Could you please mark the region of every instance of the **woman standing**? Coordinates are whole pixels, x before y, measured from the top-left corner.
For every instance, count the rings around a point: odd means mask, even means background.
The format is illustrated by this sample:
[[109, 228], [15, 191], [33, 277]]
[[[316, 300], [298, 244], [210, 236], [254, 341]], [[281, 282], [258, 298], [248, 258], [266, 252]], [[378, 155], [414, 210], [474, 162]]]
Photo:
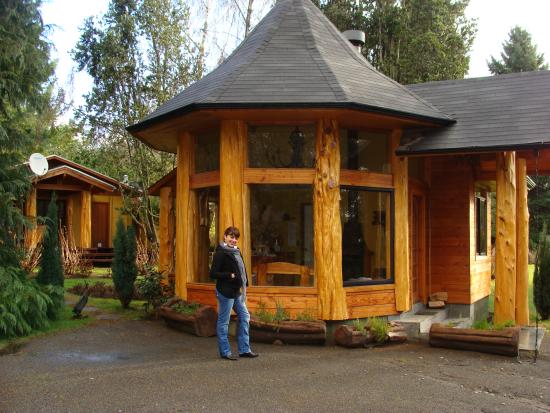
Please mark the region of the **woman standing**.
[[241, 232], [235, 227], [228, 227], [224, 232], [224, 241], [219, 244], [214, 255], [209, 277], [216, 280], [216, 293], [218, 304], [217, 332], [219, 353], [223, 359], [232, 360], [238, 360], [237, 356], [232, 354], [228, 338], [228, 331], [231, 309], [234, 309], [238, 317], [237, 341], [239, 357], [255, 358], [259, 355], [251, 351], [249, 343], [249, 327], [250, 315], [246, 306], [246, 289], [248, 282], [245, 265], [240, 251], [236, 244]]

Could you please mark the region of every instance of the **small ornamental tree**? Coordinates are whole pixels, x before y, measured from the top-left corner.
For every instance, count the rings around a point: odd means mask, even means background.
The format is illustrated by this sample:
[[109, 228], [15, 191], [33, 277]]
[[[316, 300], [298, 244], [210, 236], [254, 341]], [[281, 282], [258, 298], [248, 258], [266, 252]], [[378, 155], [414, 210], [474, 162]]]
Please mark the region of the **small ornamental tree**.
[[112, 276], [114, 285], [118, 296], [123, 308], [128, 308], [133, 297], [134, 285], [137, 276], [136, 253], [136, 241], [135, 230], [131, 226], [127, 231], [121, 217], [117, 222], [114, 243], [114, 256], [112, 266]]
[[539, 245], [533, 281], [533, 290], [535, 307], [543, 320], [550, 319], [550, 240], [545, 226], [542, 233]]
[[40, 261], [40, 269], [37, 278], [38, 283], [45, 285], [64, 286], [64, 277], [59, 237], [58, 220], [58, 216], [55, 193], [53, 193], [48, 209], [45, 228], [42, 243], [42, 255]]

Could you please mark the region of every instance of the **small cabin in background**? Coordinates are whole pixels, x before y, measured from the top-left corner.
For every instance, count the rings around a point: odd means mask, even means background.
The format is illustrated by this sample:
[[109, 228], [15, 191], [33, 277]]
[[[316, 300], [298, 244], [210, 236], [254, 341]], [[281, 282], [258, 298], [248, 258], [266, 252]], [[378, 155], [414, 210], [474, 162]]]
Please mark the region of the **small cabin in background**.
[[[25, 203], [25, 215], [32, 219], [46, 216], [52, 193], [56, 192], [59, 222], [65, 233], [69, 242], [91, 257], [95, 263], [110, 261], [115, 233], [116, 223], [121, 213], [123, 202], [120, 191], [124, 184], [99, 172], [56, 155], [46, 156], [49, 168], [45, 176], [34, 176], [32, 190]], [[41, 230], [39, 225], [27, 232], [25, 243], [27, 247], [34, 246], [39, 241]], [[130, 216], [122, 215], [128, 226], [131, 222]]]

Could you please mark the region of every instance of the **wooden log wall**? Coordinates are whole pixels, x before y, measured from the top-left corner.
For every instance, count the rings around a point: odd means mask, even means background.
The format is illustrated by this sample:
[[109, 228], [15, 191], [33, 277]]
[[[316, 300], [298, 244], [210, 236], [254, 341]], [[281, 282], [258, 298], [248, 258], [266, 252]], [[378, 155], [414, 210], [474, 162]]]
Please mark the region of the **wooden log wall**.
[[35, 186], [33, 186], [26, 200], [25, 205], [25, 216], [32, 220], [33, 227], [25, 229], [25, 247], [27, 250], [35, 247], [38, 241], [38, 229], [36, 224], [37, 208], [37, 191]]
[[90, 191], [81, 191], [80, 228], [80, 246], [83, 248], [90, 248], [92, 240], [91, 228], [92, 222], [92, 196]]
[[175, 295], [184, 300], [187, 300], [187, 286], [188, 274], [191, 272], [192, 268], [188, 258], [188, 244], [190, 235], [190, 231], [188, 219], [188, 210], [190, 195], [190, 175], [192, 171], [193, 139], [189, 133], [183, 131], [178, 138], [177, 163], [176, 205], [176, 257], [175, 280]]
[[385, 285], [376, 285], [352, 287], [345, 288], [346, 295], [346, 299], [348, 310], [348, 318], [350, 319], [389, 315], [397, 313], [396, 306], [396, 302], [395, 285], [391, 284]]
[[391, 161], [393, 177], [395, 206], [394, 266], [396, 307], [397, 311], [407, 311], [411, 308], [409, 258], [410, 260], [408, 209], [409, 204], [408, 191], [408, 159], [405, 157], [397, 157], [394, 150], [399, 146], [402, 132], [401, 130], [394, 130], [391, 135]]
[[241, 235], [238, 245], [241, 250], [249, 277], [251, 277], [251, 247], [249, 221], [249, 192], [244, 180], [244, 171], [247, 166], [248, 153], [247, 148], [247, 127], [244, 121], [225, 120], [221, 122], [220, 135], [220, 183], [219, 230], [220, 241], [223, 237], [223, 232], [227, 227], [232, 226], [239, 228]]
[[515, 152], [502, 152], [497, 154], [496, 182], [497, 196], [496, 221], [496, 259], [494, 321], [498, 323], [510, 320], [515, 321], [516, 274], [516, 161]]
[[529, 325], [528, 289], [529, 283], [528, 263], [529, 241], [529, 222], [528, 199], [526, 176], [526, 160], [523, 158], [518, 158], [516, 162], [517, 167], [516, 171], [517, 175], [516, 185], [517, 217], [516, 225], [517, 231], [516, 266], [516, 298], [515, 307], [516, 324], [523, 325]]
[[[429, 196], [430, 214], [429, 218], [430, 262], [429, 289], [431, 293], [441, 291], [448, 292], [448, 303], [471, 304], [470, 287], [470, 257], [471, 211], [473, 191], [472, 183], [473, 179], [472, 169], [466, 158], [458, 156], [433, 157], [430, 162], [431, 178], [431, 184]], [[396, 225], [396, 231], [400, 230]]]
[[346, 297], [342, 281], [342, 232], [340, 216], [340, 191], [339, 184], [340, 172], [339, 131], [337, 122], [333, 120], [323, 119], [317, 123], [316, 134], [316, 168], [314, 182], [313, 208], [314, 218], [314, 262], [317, 281], [318, 301], [318, 317], [324, 320], [343, 320], [348, 318], [347, 312]]
[[173, 273], [173, 266], [175, 227], [173, 201], [173, 191], [171, 187], [164, 187], [160, 189], [160, 205], [159, 228], [159, 271], [167, 278], [168, 274]]

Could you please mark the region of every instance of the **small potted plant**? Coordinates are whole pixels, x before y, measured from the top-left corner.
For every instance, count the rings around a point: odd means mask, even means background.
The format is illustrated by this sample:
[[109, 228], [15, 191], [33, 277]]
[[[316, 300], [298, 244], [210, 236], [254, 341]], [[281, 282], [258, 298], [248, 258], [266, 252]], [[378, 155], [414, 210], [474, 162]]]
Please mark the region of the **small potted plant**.
[[406, 341], [407, 337], [404, 329], [399, 323], [393, 322], [388, 323], [385, 319], [373, 317], [365, 320], [361, 320], [357, 319], [353, 321], [351, 325], [345, 324], [340, 326], [335, 330], [334, 339], [336, 344], [347, 348], [370, 347], [381, 345], [391, 342], [401, 342]]
[[258, 310], [252, 315], [250, 323], [250, 339], [253, 341], [267, 343], [302, 344], [323, 345], [326, 340], [326, 325], [324, 321], [320, 320], [316, 320], [312, 310], [307, 310], [297, 315], [293, 321], [288, 312], [277, 302], [275, 314], [267, 310], [264, 303], [260, 302]]
[[216, 336], [216, 328], [217, 314], [213, 307], [197, 303], [189, 302], [177, 298], [173, 298], [159, 308], [159, 315], [164, 319], [167, 325], [173, 328], [202, 337]]

